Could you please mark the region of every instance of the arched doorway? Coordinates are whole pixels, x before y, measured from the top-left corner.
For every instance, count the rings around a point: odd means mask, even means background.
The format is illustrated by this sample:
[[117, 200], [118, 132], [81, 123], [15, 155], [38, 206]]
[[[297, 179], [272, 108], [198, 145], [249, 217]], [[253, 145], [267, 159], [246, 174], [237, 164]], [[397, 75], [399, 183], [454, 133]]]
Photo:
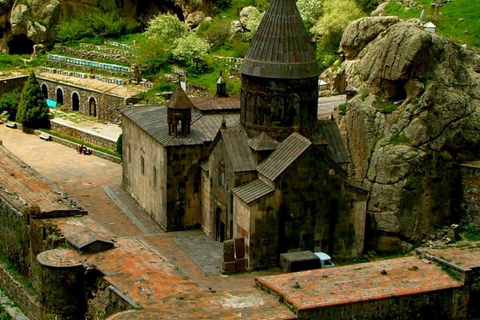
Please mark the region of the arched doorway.
[[225, 239], [225, 223], [226, 222], [222, 221], [222, 210], [221, 208], [217, 208], [216, 211], [216, 241], [223, 242]]
[[97, 117], [97, 113], [96, 106], [97, 108], [96, 101], [92, 96], [89, 100], [89, 115], [95, 117]]
[[61, 88], [58, 88], [56, 92], [56, 98], [57, 98], [56, 100], [57, 104], [62, 105], [63, 105], [63, 92]]
[[45, 99], [48, 99], [48, 88], [46, 84], [42, 84], [42, 89], [43, 95]]
[[75, 91], [72, 95], [72, 110], [75, 111], [79, 111], [79, 96]]

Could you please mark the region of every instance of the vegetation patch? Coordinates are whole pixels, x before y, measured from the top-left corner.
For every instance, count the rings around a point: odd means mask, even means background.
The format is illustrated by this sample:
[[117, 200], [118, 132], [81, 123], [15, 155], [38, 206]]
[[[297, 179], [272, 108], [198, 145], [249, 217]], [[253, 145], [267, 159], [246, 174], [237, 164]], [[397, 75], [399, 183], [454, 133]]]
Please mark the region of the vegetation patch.
[[349, 103], [343, 103], [342, 105], [341, 103], [338, 107], [341, 115], [346, 115], [348, 104]]
[[461, 44], [465, 43], [469, 46], [480, 50], [480, 25], [478, 22], [478, 3], [470, 0], [457, 0], [449, 2], [439, 8], [439, 13], [437, 14], [430, 8], [431, 0], [415, 0], [423, 7], [412, 7], [408, 9], [395, 1], [391, 1], [386, 7], [385, 15], [395, 15], [401, 18], [420, 18], [421, 10], [425, 10], [426, 16], [425, 23], [429, 21], [433, 22], [437, 27], [436, 32], [448, 37]]
[[385, 101], [381, 98], [380, 97], [376, 97], [375, 101], [373, 102], [373, 106], [378, 110], [382, 112], [382, 113], [389, 114], [396, 110], [398, 107], [399, 106], [395, 104], [393, 100], [389, 100]]
[[389, 141], [389, 143], [394, 144], [408, 144], [409, 142], [409, 141], [405, 134], [403, 132], [401, 133], [392, 135]]
[[476, 226], [472, 225], [464, 225], [462, 229], [464, 237], [468, 240], [473, 241], [480, 241], [480, 228]]

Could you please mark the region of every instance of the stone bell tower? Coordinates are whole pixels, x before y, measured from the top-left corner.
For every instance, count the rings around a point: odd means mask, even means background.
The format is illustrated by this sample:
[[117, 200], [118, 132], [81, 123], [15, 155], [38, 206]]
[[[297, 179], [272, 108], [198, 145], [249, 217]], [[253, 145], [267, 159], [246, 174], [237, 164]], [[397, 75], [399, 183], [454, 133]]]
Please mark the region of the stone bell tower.
[[242, 79], [241, 102], [241, 123], [250, 135], [256, 136], [263, 132], [280, 141], [284, 139], [294, 131], [298, 132], [308, 138], [312, 136], [317, 120], [318, 96], [318, 79], [320, 72], [313, 49], [294, 0], [272, 0], [252, 41], [241, 68]]
[[181, 87], [178, 87], [176, 91], [175, 91], [166, 105], [168, 109], [167, 113], [168, 129], [168, 134], [177, 137], [181, 136], [185, 137], [190, 133], [191, 115], [193, 104], [184, 91]]

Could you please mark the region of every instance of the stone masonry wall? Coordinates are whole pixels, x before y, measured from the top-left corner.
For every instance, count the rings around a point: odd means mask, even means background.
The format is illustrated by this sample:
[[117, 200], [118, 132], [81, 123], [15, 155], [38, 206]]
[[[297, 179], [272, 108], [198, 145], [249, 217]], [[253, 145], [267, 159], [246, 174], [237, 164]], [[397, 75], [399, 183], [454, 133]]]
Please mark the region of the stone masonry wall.
[[50, 121], [51, 129], [56, 132], [63, 135], [78, 139], [85, 142], [93, 144], [98, 146], [107, 148], [111, 150], [116, 150], [116, 141], [106, 137], [104, 137], [87, 132], [80, 129], [71, 127], [58, 123], [54, 121]]
[[480, 227], [480, 215], [478, 214], [480, 211], [480, 167], [471, 165], [460, 165], [460, 171], [462, 182], [462, 199], [460, 200], [461, 214], [461, 221], [465, 223], [474, 224]]
[[466, 319], [465, 309], [465, 304], [468, 303], [468, 294], [461, 289], [454, 289], [452, 290], [442, 290], [426, 294], [414, 295], [409, 295], [401, 297], [373, 301], [369, 302], [352, 304], [314, 310], [300, 311], [298, 314], [298, 320], [323, 320], [332, 319], [341, 320], [346, 319], [367, 320], [381, 320], [386, 319], [407, 320], [426, 319], [433, 320]]
[[3, 79], [1, 80], [0, 93], [0, 98], [4, 93], [8, 93], [16, 89], [22, 90], [25, 83], [28, 78], [28, 76], [20, 76], [18, 77], [9, 78]]
[[[61, 89], [63, 97], [63, 106], [65, 109], [73, 111], [73, 96], [75, 92], [78, 96], [79, 100], [78, 111], [82, 114], [97, 117], [100, 121], [104, 121], [114, 123], [121, 123], [121, 115], [120, 111], [125, 107], [125, 99], [122, 97], [70, 84], [64, 83], [41, 77], [37, 77], [37, 78], [41, 86], [46, 85], [48, 90], [48, 99], [57, 101], [57, 91]], [[95, 101], [96, 109], [95, 111], [90, 107], [90, 100]]]
[[10, 297], [11, 297], [20, 308], [30, 319], [34, 320], [41, 319], [40, 305], [37, 300], [36, 297], [31, 294], [29, 289], [15, 279], [4, 264], [0, 263], [0, 288]]

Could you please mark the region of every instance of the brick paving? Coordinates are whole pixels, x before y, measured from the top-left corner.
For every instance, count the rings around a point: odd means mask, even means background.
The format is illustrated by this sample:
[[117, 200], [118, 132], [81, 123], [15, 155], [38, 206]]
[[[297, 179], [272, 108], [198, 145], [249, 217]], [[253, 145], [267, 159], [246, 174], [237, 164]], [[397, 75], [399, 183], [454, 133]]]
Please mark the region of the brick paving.
[[480, 266], [480, 243], [476, 242], [468, 242], [464, 243], [463, 242], [453, 246], [449, 246], [445, 248], [422, 248], [422, 251], [452, 263], [462, 268], [467, 269]]
[[[426, 263], [416, 257], [408, 257], [325, 269], [321, 269], [260, 278], [256, 280], [260, 285], [276, 293], [282, 297], [297, 310], [304, 310], [329, 307], [417, 294], [446, 289], [460, 288], [464, 283], [452, 278], [434, 263]], [[387, 274], [381, 274], [382, 270], [386, 270]]]

